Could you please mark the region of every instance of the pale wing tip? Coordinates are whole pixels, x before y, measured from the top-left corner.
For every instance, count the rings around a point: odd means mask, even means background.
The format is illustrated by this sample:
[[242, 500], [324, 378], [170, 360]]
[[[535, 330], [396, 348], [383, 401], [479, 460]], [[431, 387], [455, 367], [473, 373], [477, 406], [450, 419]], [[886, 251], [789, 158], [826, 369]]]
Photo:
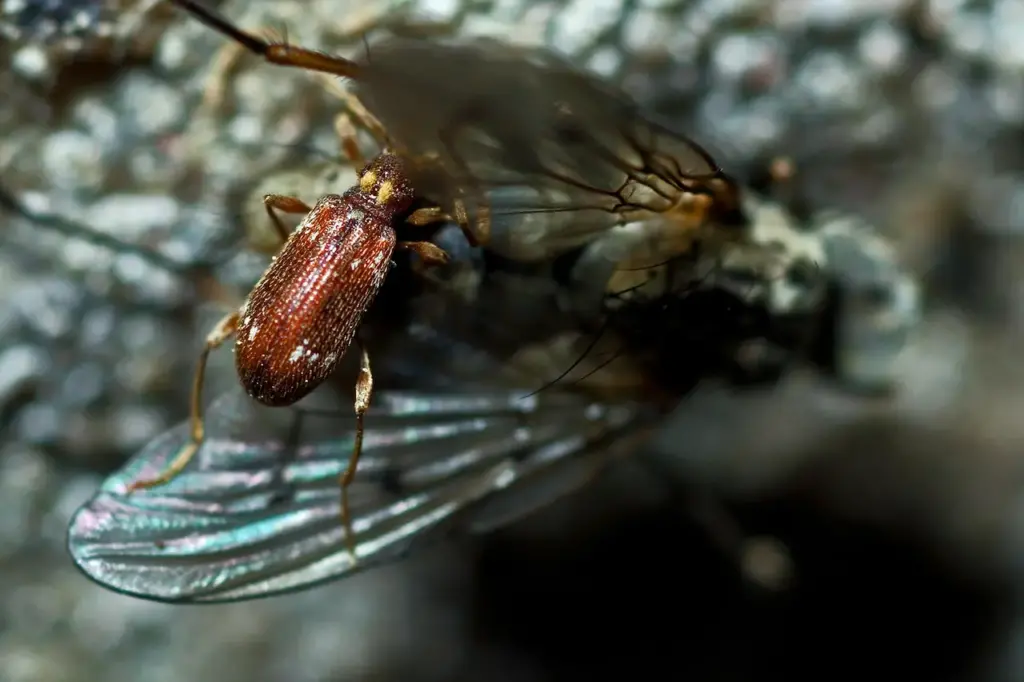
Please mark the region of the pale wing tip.
[[439, 504], [432, 514], [427, 510], [385, 533], [371, 525], [360, 532], [359, 526], [370, 519], [355, 517], [357, 562], [353, 563], [343, 540], [343, 528], [333, 506], [287, 507], [279, 513], [211, 513], [172, 496], [145, 493], [129, 497], [102, 490], [74, 513], [68, 527], [66, 546], [75, 566], [91, 581], [114, 592], [151, 601], [174, 603], [230, 602], [255, 599], [309, 589], [402, 557], [416, 534], [448, 519], [448, 505]]
[[[159, 560], [161, 540], [151, 534], [153, 527], [143, 510], [131, 506], [129, 498], [109, 494], [106, 489], [111, 481], [116, 481], [120, 476], [113, 476], [96, 495], [76, 511], [69, 522], [66, 539], [67, 550], [74, 564], [88, 579], [102, 587], [124, 595], [158, 601], [176, 601], [181, 599], [180, 593], [162, 581], [147, 575], [161, 570], [166, 572], [170, 567], [161, 567]], [[150, 526], [144, 531], [139, 522], [144, 522]]]
[[181, 597], [173, 591], [162, 589], [160, 581], [148, 580], [139, 575], [147, 570], [122, 555], [139, 554], [127, 550], [128, 544], [116, 538], [118, 530], [125, 528], [117, 519], [123, 518], [121, 510], [108, 508], [102, 503], [105, 494], [101, 493], [75, 512], [69, 524], [66, 542], [67, 549], [76, 568], [89, 580], [106, 589], [128, 596], [158, 601], [175, 601]]

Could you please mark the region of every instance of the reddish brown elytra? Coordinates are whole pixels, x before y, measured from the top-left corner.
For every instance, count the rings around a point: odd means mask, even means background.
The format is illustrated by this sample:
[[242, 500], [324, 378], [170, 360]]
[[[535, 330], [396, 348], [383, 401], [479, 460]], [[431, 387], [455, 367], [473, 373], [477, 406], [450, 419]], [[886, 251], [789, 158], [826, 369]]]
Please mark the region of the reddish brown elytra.
[[[248, 394], [267, 406], [291, 406], [319, 386], [337, 367], [356, 337], [363, 315], [374, 300], [390, 268], [394, 248], [414, 250], [426, 264], [444, 263], [448, 255], [430, 242], [396, 242], [395, 221], [404, 217], [411, 223], [421, 225], [447, 218], [443, 212], [429, 207], [406, 216], [416, 196], [407, 175], [404, 157], [390, 150], [383, 129], [368, 115], [362, 125], [376, 135], [384, 150], [365, 165], [343, 119], [339, 119], [338, 128], [342, 150], [353, 163], [363, 166], [357, 184], [341, 195], [328, 193], [311, 208], [295, 196], [266, 195], [263, 204], [285, 244], [239, 310], [224, 317], [208, 335], [197, 368], [192, 389], [190, 439], [164, 472], [153, 478], [133, 482], [128, 491], [156, 487], [174, 479], [188, 464], [203, 442], [202, 391], [208, 354], [234, 336], [237, 373]], [[284, 64], [351, 75], [348, 61], [293, 46], [272, 46], [238, 29], [219, 16], [188, 0], [173, 0], [208, 25], [273, 61], [271, 52]], [[360, 343], [361, 361], [355, 392], [356, 429], [350, 462], [340, 479], [342, 516], [353, 560], [357, 557], [346, 492], [354, 477], [362, 447], [365, 414], [370, 404], [373, 380], [368, 352]], [[276, 212], [305, 214], [305, 218], [290, 236]], [[472, 243], [476, 241], [467, 225], [463, 225]]]
[[[386, 153], [377, 157], [361, 174], [360, 183], [342, 195], [324, 195], [312, 209], [300, 204], [295, 208], [309, 213], [285, 244], [275, 260], [255, 286], [239, 313], [235, 351], [236, 367], [242, 383], [253, 398], [269, 406], [289, 406], [304, 397], [333, 372], [355, 336], [362, 316], [376, 295], [385, 278], [396, 243], [393, 222], [397, 214], [407, 210], [414, 196], [404, 179], [398, 158]], [[275, 208], [286, 210], [285, 201], [277, 197]]]

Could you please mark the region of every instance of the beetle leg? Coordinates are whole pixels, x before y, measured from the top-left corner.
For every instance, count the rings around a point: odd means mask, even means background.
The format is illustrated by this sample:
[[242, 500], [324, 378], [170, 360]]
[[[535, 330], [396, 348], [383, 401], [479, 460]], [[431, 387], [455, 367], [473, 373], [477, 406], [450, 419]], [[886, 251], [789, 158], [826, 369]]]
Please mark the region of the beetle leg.
[[190, 406], [190, 417], [191, 429], [189, 441], [175, 457], [165, 471], [153, 478], [138, 480], [132, 483], [125, 492], [129, 494], [137, 490], [156, 487], [171, 481], [182, 472], [197, 452], [204, 438], [204, 424], [202, 412], [202, 391], [206, 367], [210, 353], [221, 345], [235, 334], [240, 316], [239, 312], [235, 311], [225, 316], [208, 334], [200, 356], [193, 382]]
[[439, 207], [426, 207], [417, 209], [406, 218], [406, 222], [415, 226], [423, 226], [452, 219]]
[[282, 222], [276, 211], [291, 214], [307, 214], [313, 209], [298, 198], [284, 195], [268, 194], [263, 199], [266, 210], [274, 225], [283, 243], [287, 241], [289, 233]]
[[398, 242], [397, 247], [412, 251], [418, 254], [424, 265], [431, 266], [445, 265], [448, 261], [448, 254], [444, 250], [432, 243], [423, 241], [407, 242]]
[[364, 430], [364, 416], [369, 407], [372, 395], [373, 385], [373, 379], [368, 352], [361, 342], [357, 341], [360, 346], [360, 369], [355, 388], [355, 399], [354, 406], [356, 417], [356, 428], [352, 452], [346, 470], [340, 477], [341, 499], [341, 514], [346, 533], [346, 541], [353, 563], [357, 561], [355, 537], [349, 505], [348, 490], [354, 479], [362, 449]]

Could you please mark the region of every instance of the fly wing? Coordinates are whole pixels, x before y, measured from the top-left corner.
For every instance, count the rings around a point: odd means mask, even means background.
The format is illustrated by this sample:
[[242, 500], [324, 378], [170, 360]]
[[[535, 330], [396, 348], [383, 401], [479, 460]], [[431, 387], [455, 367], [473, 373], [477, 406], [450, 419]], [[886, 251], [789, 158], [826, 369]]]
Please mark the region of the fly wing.
[[[394, 37], [374, 45], [355, 84], [360, 99], [384, 125], [396, 148], [410, 158], [417, 190], [450, 211], [461, 200], [471, 221], [479, 215], [484, 203], [490, 203], [498, 246], [507, 233], [525, 245], [536, 241], [537, 234], [566, 242], [569, 249], [620, 220], [645, 212], [664, 212], [678, 206], [681, 194], [712, 193], [710, 182], [724, 177], [714, 159], [694, 141], [653, 120], [620, 91], [545, 50], [521, 48], [480, 38], [445, 43]], [[545, 220], [516, 221], [520, 215], [545, 215]]]
[[316, 392], [293, 408], [270, 409], [254, 403], [239, 389], [220, 397], [207, 410], [207, 436], [197, 456], [181, 475], [165, 486], [124, 495], [129, 482], [159, 473], [188, 440], [187, 422], [157, 437], [106, 482], [95, 496], [77, 512], [70, 523], [68, 545], [75, 563], [93, 580], [108, 588], [139, 597], [169, 602], [213, 602], [257, 598], [333, 580], [403, 555], [415, 545], [453, 527], [494, 526], [493, 508], [501, 507], [499, 522], [506, 522], [584, 483], [607, 459], [622, 451], [644, 421], [640, 406], [600, 404], [569, 392], [553, 390], [525, 398], [526, 391], [479, 389], [377, 392], [368, 415], [363, 454], [350, 496], [358, 564], [352, 562], [340, 517], [338, 480], [351, 453], [354, 418], [326, 389]]

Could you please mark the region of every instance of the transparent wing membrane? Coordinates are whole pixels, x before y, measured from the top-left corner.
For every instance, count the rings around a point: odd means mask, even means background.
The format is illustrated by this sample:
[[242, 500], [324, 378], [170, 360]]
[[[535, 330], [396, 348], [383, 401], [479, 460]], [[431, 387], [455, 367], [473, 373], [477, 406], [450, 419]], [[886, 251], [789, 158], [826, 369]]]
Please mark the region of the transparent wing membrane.
[[[68, 544], [75, 562], [89, 577], [107, 587], [136, 596], [167, 601], [222, 601], [260, 597], [332, 580], [397, 557], [439, 530], [482, 519], [487, 527], [486, 508], [499, 496], [515, 495], [515, 502], [502, 501], [502, 523], [543, 504], [584, 482], [642, 420], [638, 406], [609, 406], [555, 390], [524, 399], [525, 391], [488, 391], [458, 393], [380, 391], [368, 416], [364, 452], [350, 497], [358, 563], [353, 565], [340, 519], [338, 477], [348, 463], [354, 426], [350, 413], [336, 403], [329, 391], [319, 391], [292, 409], [264, 408], [238, 390], [219, 397], [207, 410], [208, 437], [188, 470], [165, 486], [124, 495], [130, 481], [159, 472], [188, 439], [187, 423], [160, 435], [103, 485], [99, 493], [76, 514], [70, 526]], [[542, 499], [530, 494], [531, 482], [541, 483]]]
[[641, 217], [645, 213], [664, 213], [678, 208], [687, 194], [722, 194], [723, 187], [735, 191], [711, 156], [694, 141], [652, 119], [619, 90], [574, 67], [548, 51], [520, 48], [485, 38], [444, 42], [391, 37], [372, 46], [353, 85], [364, 104], [380, 120], [396, 147], [413, 160], [411, 171], [417, 191], [449, 208], [459, 199], [472, 218], [486, 200], [496, 217], [540, 213], [583, 212], [572, 224], [586, 226], [591, 233], [605, 229], [619, 219]]

